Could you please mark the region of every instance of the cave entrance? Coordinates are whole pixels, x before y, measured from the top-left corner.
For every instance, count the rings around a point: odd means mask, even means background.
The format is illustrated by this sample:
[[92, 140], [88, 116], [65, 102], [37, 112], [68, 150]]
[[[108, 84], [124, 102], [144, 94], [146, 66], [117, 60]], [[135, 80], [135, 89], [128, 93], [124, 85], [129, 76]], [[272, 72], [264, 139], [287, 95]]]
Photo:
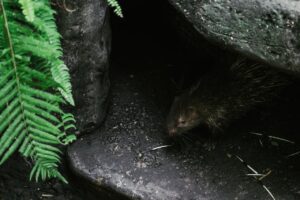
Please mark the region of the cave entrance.
[[[166, 134], [164, 121], [174, 97], [183, 89], [189, 87], [210, 68], [220, 65], [227, 65], [232, 62], [237, 54], [220, 47], [216, 44], [212, 44], [200, 37], [195, 39], [200, 46], [191, 44], [193, 40], [193, 32], [188, 36], [181, 31], [186, 28], [192, 31], [188, 24], [182, 25], [181, 19], [166, 1], [160, 1], [160, 5], [155, 1], [147, 2], [139, 1], [137, 2], [127, 2], [123, 5], [125, 18], [120, 19], [112, 15], [112, 32], [113, 36], [112, 51], [112, 67], [111, 74], [113, 84], [134, 86], [132, 95], [143, 96], [140, 103], [145, 104], [140, 108], [123, 106], [131, 114], [125, 116], [139, 116], [139, 110], [146, 116], [144, 122], [127, 119], [124, 122], [129, 131], [131, 122], [138, 124], [142, 123], [143, 130], [134, 132], [134, 142], [139, 146], [148, 146], [148, 144], [141, 144], [142, 138], [148, 133], [151, 141], [157, 141], [151, 137], [166, 138]], [[217, 193], [221, 196], [226, 193], [228, 198], [242, 196], [242, 190], [252, 197], [269, 198], [269, 194], [249, 177], [243, 176], [247, 170], [240, 160], [234, 156], [239, 155], [246, 163], [252, 163], [254, 168], [259, 169], [263, 172], [268, 173], [272, 171], [273, 175], [267, 186], [272, 188], [272, 192], [279, 196], [288, 195], [287, 199], [297, 197], [296, 193], [291, 194], [293, 185], [299, 189], [299, 173], [297, 169], [300, 165], [299, 158], [286, 159], [288, 155], [296, 152], [299, 141], [298, 113], [300, 109], [295, 91], [299, 91], [299, 83], [295, 83], [284, 91], [280, 100], [272, 105], [268, 105], [257, 108], [235, 124], [226, 132], [227, 136], [218, 139], [213, 146], [206, 141], [195, 142], [188, 148], [184, 150], [168, 150], [164, 151], [165, 160], [159, 164], [168, 166], [172, 155], [176, 161], [173, 165], [182, 168], [186, 167], [187, 171], [182, 172], [191, 175], [193, 179], [191, 188], [194, 195], [200, 191], [194, 186], [198, 185], [201, 189], [201, 184], [199, 173], [202, 172], [206, 174], [204, 179], [208, 182], [212, 181], [217, 184], [208, 189]], [[294, 144], [280, 140], [274, 140], [274, 137], [287, 138]], [[129, 97], [123, 89], [117, 98]], [[150, 117], [153, 105], [159, 114]], [[242, 185], [243, 189], [237, 189], [237, 185]], [[167, 140], [158, 140], [163, 144]], [[180, 162], [187, 162], [186, 166]], [[159, 132], [156, 137], [154, 132]], [[147, 158], [152, 156], [146, 154]]]

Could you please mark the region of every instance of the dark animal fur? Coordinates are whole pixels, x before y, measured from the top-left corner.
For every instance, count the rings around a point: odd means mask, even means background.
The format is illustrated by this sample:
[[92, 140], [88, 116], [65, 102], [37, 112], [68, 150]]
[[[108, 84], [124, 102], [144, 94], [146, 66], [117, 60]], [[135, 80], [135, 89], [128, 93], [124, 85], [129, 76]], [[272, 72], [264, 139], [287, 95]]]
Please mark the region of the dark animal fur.
[[179, 135], [193, 128], [202, 124], [208, 126], [212, 132], [217, 132], [223, 130], [230, 122], [244, 114], [256, 105], [270, 100], [279, 93], [280, 90], [289, 83], [287, 77], [276, 70], [259, 64], [254, 64], [249, 61], [243, 60], [235, 63], [228, 69], [219, 69], [210, 72], [203, 76], [199, 82], [190, 89], [184, 92], [178, 97], [176, 97], [171, 107], [167, 120], [167, 128], [170, 135]]

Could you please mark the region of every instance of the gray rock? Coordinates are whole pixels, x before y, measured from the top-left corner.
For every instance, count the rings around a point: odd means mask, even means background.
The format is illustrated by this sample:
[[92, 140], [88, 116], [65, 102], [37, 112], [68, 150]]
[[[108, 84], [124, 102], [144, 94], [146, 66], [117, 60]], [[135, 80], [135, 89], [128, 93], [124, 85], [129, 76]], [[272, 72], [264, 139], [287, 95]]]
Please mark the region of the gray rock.
[[[229, 130], [227, 134], [232, 132], [236, 133], [228, 139], [213, 143], [200, 137], [190, 138], [196, 142], [189, 142], [185, 148], [180, 149], [173, 143], [165, 140], [166, 136], [165, 125], [165, 105], [161, 95], [154, 89], [158, 87], [162, 93], [168, 91], [166, 82], [168, 79], [160, 74], [156, 75], [152, 72], [122, 73], [119, 67], [118, 73], [112, 80], [112, 105], [102, 129], [96, 133], [80, 139], [69, 148], [68, 157], [72, 171], [79, 177], [82, 184], [87, 186], [100, 196], [106, 195], [105, 199], [181, 200], [258, 199], [271, 199], [268, 193], [251, 177], [244, 175], [252, 172], [234, 156], [238, 155], [262, 174], [264, 169], [272, 169], [272, 174], [267, 178], [266, 185], [277, 199], [290, 200], [300, 198], [297, 193], [300, 189], [298, 163], [286, 163], [286, 159], [275, 149], [262, 147], [259, 142], [257, 136], [241, 133], [247, 133], [251, 130], [265, 130], [260, 127], [256, 127], [257, 121], [246, 119], [248, 126], [243, 123], [237, 129]], [[275, 121], [269, 117], [272, 135], [277, 135], [275, 131], [287, 133], [276, 126], [285, 121], [281, 119]], [[153, 148], [172, 143], [174, 146], [158, 149]], [[194, 131], [198, 136], [202, 135], [198, 129]], [[277, 114], [269, 116], [288, 116], [285, 114]], [[282, 126], [293, 130], [289, 125]], [[280, 152], [285, 150], [280, 148]]]
[[253, 1], [235, 0], [192, 0], [168, 0], [200, 34], [209, 40], [235, 50], [251, 58], [260, 60], [269, 64], [291, 72], [300, 72], [300, 1], [292, 0], [257, 0]]
[[67, 1], [67, 6], [70, 11], [60, 8], [57, 10], [59, 11], [58, 20], [59, 30], [62, 35], [63, 39], [64, 58], [65, 62], [70, 69], [70, 71], [72, 78], [73, 92], [76, 106], [73, 112], [77, 119], [77, 127], [80, 132], [88, 132], [92, 130], [100, 124], [106, 115], [107, 106], [106, 102], [110, 86], [110, 82], [108, 77], [109, 59], [111, 44], [111, 34], [109, 22], [109, 14], [107, 5], [105, 0], [88, 0], [86, 1], [77, 0], [73, 1]]

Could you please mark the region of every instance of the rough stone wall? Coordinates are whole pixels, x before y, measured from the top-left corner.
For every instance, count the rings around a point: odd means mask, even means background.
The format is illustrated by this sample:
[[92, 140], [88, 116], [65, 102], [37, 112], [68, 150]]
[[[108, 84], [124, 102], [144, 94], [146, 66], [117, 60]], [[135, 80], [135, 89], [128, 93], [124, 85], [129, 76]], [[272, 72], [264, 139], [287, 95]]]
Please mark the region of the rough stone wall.
[[58, 18], [59, 30], [62, 35], [63, 40], [62, 40], [64, 52], [64, 59], [68, 67], [69, 67], [72, 78], [73, 92], [76, 106], [73, 112], [77, 119], [77, 127], [80, 132], [89, 132], [99, 125], [103, 120], [105, 116], [107, 107], [107, 98], [110, 84], [108, 75], [109, 61], [109, 57], [111, 45], [111, 34], [109, 20], [109, 11], [105, 0], [75, 0], [73, 1], [66, 1], [67, 10], [63, 8], [58, 8]]
[[169, 0], [172, 5], [185, 16], [188, 21], [192, 23], [195, 28], [198, 32], [209, 40], [228, 48], [233, 49], [251, 58], [257, 59], [269, 64], [291, 72], [300, 72], [300, 2], [293, 0], [256, 0], [252, 1], [236, 0], [220, 0], [216, 1], [202, 0], [197, 0], [193, 1], [187, 0]]

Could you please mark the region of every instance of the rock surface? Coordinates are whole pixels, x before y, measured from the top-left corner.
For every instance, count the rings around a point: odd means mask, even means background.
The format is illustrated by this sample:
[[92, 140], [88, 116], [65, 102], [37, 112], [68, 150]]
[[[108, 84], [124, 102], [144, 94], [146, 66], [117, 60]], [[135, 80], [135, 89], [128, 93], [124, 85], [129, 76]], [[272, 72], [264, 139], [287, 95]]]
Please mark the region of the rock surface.
[[111, 37], [109, 21], [109, 14], [107, 5], [105, 0], [88, 0], [86, 1], [77, 0], [73, 1], [66, 1], [66, 8], [58, 8], [58, 19], [59, 30], [63, 38], [64, 59], [68, 67], [69, 67], [72, 78], [73, 92], [76, 106], [73, 112], [77, 119], [77, 127], [80, 132], [88, 132], [92, 130], [100, 124], [104, 118], [106, 114], [107, 105], [106, 100], [109, 92], [110, 82], [108, 77], [109, 57], [111, 46]]
[[[196, 66], [191, 62], [192, 69], [186, 64], [190, 60], [184, 58], [179, 64], [175, 58], [182, 58], [181, 47], [177, 53], [170, 44], [177, 44], [177, 37], [167, 43], [167, 48], [162, 47], [167, 38], [173, 37], [172, 32], [161, 38], [165, 25], [159, 24], [162, 10], [156, 9], [156, 17], [151, 16], [157, 2], [152, 2], [154, 6], [147, 9], [139, 9], [152, 3], [139, 1], [134, 10], [140, 10], [139, 15], [132, 14], [132, 18], [125, 18], [133, 26], [128, 27], [123, 21], [118, 24], [123, 24], [125, 31], [118, 29], [114, 32], [117, 45], [113, 53], [116, 64], [112, 66], [112, 93], [111, 105], [105, 122], [101, 128], [91, 135], [84, 136], [71, 146], [68, 151], [68, 158], [71, 169], [79, 179], [82, 186], [86, 186], [102, 199], [139, 199], [172, 200], [181, 199], [198, 200], [267, 199], [272, 199], [261, 184], [246, 174], [252, 173], [235, 155], [239, 156], [260, 173], [268, 173], [271, 168], [271, 173], [262, 181], [277, 199], [289, 200], [300, 199], [299, 170], [299, 157], [292, 157], [287, 160], [285, 156], [298, 150], [299, 140], [298, 114], [300, 110], [299, 100], [295, 99], [294, 103], [287, 102], [271, 108], [271, 112], [264, 113], [254, 112], [228, 129], [225, 137], [213, 142], [202, 136], [203, 130], [194, 130], [188, 139], [180, 138], [179, 144], [175, 141], [166, 139], [165, 118], [177, 87], [176, 75], [183, 74], [185, 79], [190, 79], [183, 71], [188, 71], [199, 77], [199, 66], [211, 66], [211, 59], [203, 59]], [[295, 145], [275, 140], [270, 140], [247, 133], [251, 132], [263, 132], [274, 136], [278, 136], [295, 141]], [[153, 32], [158, 33], [160, 40], [153, 38]], [[163, 145], [173, 145], [166, 148], [152, 149]], [[220, 56], [216, 55], [213, 66], [217, 62]], [[292, 88], [292, 95], [300, 89]], [[204, 47], [201, 52], [196, 52], [200, 54], [208, 50]], [[144, 21], [144, 16], [149, 16], [149, 21]]]
[[[284, 156], [295, 151], [296, 147], [279, 142], [274, 146], [268, 142], [261, 146], [258, 137], [247, 133], [251, 131], [265, 131], [273, 135], [288, 132], [292, 134], [284, 137], [289, 138], [293, 135], [290, 131], [300, 129], [288, 129], [289, 125], [283, 123], [294, 121], [292, 115], [285, 120], [271, 118], [267, 116], [261, 121], [255, 112], [253, 119], [247, 119], [227, 132], [231, 137], [213, 143], [201, 137], [192, 138], [185, 147], [180, 149], [175, 143], [165, 140], [166, 136], [164, 121], [167, 107], [164, 100], [167, 89], [167, 78], [162, 75], [161, 71], [133, 72], [122, 73], [119, 67], [118, 72], [114, 74], [112, 81], [112, 104], [106, 121], [103, 128], [96, 133], [83, 138], [71, 146], [68, 151], [71, 169], [76, 175], [82, 178], [87, 185], [91, 185], [100, 196], [107, 195], [105, 199], [181, 200], [242, 199], [272, 199], [260, 184], [246, 174], [252, 173], [246, 166], [235, 157], [236, 154], [261, 173], [265, 173], [271, 169], [272, 173], [263, 181], [277, 199], [292, 200], [300, 198], [299, 171], [299, 163], [297, 157], [287, 161]], [[174, 146], [154, 150], [155, 147], [169, 144]], [[276, 113], [269, 116], [283, 116]], [[199, 134], [199, 130], [195, 130], [195, 134]]]
[[253, 1], [235, 0], [227, 1], [229, 0], [168, 0], [185, 18], [188, 22], [192, 24], [196, 31], [209, 40], [235, 50], [251, 58], [257, 59], [272, 65], [297, 74], [300, 72], [300, 1], [294, 0], [257, 0]]

